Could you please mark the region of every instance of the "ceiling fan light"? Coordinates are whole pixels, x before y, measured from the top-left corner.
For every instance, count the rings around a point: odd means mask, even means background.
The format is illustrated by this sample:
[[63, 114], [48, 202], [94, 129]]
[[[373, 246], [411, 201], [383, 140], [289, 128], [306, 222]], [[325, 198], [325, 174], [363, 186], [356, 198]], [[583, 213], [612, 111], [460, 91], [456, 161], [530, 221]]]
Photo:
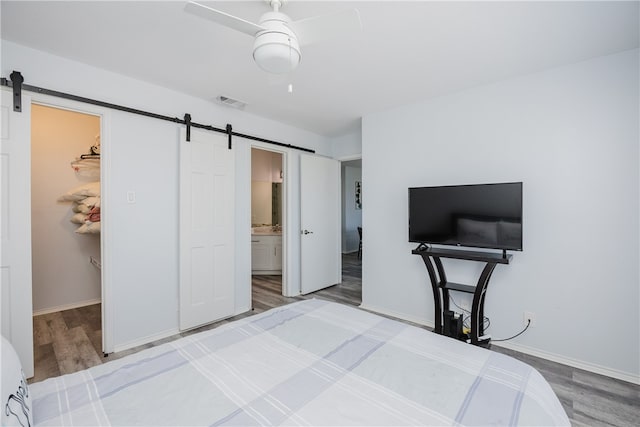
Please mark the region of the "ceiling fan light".
[[254, 46], [253, 57], [258, 66], [265, 71], [276, 74], [288, 73], [297, 67], [300, 61], [301, 56], [297, 41], [286, 34], [272, 32], [257, 37]]

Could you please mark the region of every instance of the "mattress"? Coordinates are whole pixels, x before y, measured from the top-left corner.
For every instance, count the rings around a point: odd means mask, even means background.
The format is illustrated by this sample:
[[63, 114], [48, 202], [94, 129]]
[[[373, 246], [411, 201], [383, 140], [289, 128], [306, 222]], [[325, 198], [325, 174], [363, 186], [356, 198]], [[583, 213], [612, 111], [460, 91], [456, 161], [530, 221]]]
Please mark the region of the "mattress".
[[218, 425], [241, 426], [268, 425], [376, 426], [425, 425], [570, 425], [562, 406], [546, 380], [532, 367], [508, 356], [438, 335], [423, 329], [340, 304], [314, 299], [286, 305], [82, 371], [32, 384], [33, 416], [36, 425], [77, 426], [102, 425]]

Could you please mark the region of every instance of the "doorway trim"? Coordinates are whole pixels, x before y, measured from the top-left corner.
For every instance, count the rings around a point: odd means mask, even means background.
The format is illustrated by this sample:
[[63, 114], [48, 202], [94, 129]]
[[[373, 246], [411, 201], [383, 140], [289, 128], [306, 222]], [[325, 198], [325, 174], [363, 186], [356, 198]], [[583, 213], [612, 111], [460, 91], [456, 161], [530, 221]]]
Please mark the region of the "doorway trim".
[[[300, 289], [291, 289], [291, 284], [296, 282], [290, 278], [292, 268], [289, 268], [291, 261], [289, 247], [289, 240], [291, 237], [292, 227], [291, 220], [292, 216], [288, 210], [291, 205], [289, 192], [291, 179], [288, 167], [288, 157], [290, 154], [290, 149], [279, 149], [269, 144], [257, 142], [250, 143], [250, 153], [253, 148], [271, 152], [277, 153], [282, 155], [282, 171], [283, 175], [282, 206], [281, 212], [282, 218], [282, 296], [295, 296], [300, 294]], [[252, 177], [252, 172], [251, 167], [249, 168], [250, 182]], [[249, 226], [251, 229], [251, 220], [249, 215]], [[253, 289], [251, 284], [250, 289]]]
[[362, 160], [362, 154], [357, 154], [353, 155], [349, 155], [336, 158], [336, 160], [340, 161], [341, 163], [343, 162], [355, 160]]
[[[33, 93], [30, 106], [34, 104], [100, 117], [100, 140], [101, 144], [100, 167], [101, 207], [101, 218], [110, 218], [109, 202], [111, 198], [109, 188], [111, 167], [110, 163], [111, 155], [111, 117], [108, 109], [66, 99], [43, 94]], [[109, 222], [104, 220], [101, 224], [100, 242], [101, 258], [101, 301], [102, 323], [102, 351], [106, 354], [114, 351], [113, 338], [113, 322], [115, 310], [113, 306], [111, 276], [110, 272], [111, 260], [110, 243], [112, 239]], [[31, 138], [28, 142], [31, 146]]]

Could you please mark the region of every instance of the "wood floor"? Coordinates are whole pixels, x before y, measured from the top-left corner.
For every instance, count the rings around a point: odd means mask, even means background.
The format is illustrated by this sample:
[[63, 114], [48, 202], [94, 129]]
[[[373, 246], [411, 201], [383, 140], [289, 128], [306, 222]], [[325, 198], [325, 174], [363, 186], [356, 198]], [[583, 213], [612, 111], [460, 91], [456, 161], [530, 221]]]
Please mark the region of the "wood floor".
[[[342, 283], [306, 296], [289, 298], [281, 296], [281, 276], [253, 276], [252, 296], [254, 310], [229, 319], [129, 350], [110, 354], [106, 359], [101, 354], [101, 308], [99, 304], [61, 312], [42, 315], [34, 317], [34, 339], [35, 375], [29, 382], [34, 382], [84, 369], [102, 363], [200, 331], [213, 328], [233, 320], [259, 313], [284, 304], [308, 298], [319, 298], [355, 306], [361, 304], [361, 263], [354, 254], [343, 255], [343, 279]], [[503, 348], [494, 345], [491, 349], [512, 356], [529, 364], [538, 370], [552, 386], [574, 426], [640, 426], [640, 386], [595, 374]]]

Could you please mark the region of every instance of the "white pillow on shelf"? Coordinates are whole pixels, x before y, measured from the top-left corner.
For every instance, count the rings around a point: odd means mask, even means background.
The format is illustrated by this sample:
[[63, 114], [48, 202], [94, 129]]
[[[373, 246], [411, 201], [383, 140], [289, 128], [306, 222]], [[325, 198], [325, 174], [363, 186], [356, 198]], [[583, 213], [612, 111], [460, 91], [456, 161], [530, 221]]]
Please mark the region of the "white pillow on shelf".
[[79, 201], [87, 197], [94, 197], [100, 195], [100, 182], [88, 182], [90, 183], [85, 183], [67, 192], [60, 197], [58, 201]]
[[75, 201], [72, 208], [73, 212], [78, 213], [87, 214], [91, 209], [90, 207], [84, 204], [76, 202]]
[[90, 208], [89, 209], [89, 210], [94, 207], [96, 206], [100, 206], [100, 197], [87, 197], [77, 202], [80, 205], [84, 205]]
[[1, 418], [1, 426], [33, 426], [32, 405], [28, 384], [21, 366], [19, 358], [10, 342], [3, 337], [1, 339], [1, 378], [2, 411]]
[[77, 229], [76, 228], [75, 232], [81, 234], [99, 234], [100, 232], [101, 227], [100, 222], [90, 222], [88, 221]]
[[87, 214], [83, 213], [76, 213], [70, 218], [70, 222], [77, 224], [84, 224], [87, 219]]

